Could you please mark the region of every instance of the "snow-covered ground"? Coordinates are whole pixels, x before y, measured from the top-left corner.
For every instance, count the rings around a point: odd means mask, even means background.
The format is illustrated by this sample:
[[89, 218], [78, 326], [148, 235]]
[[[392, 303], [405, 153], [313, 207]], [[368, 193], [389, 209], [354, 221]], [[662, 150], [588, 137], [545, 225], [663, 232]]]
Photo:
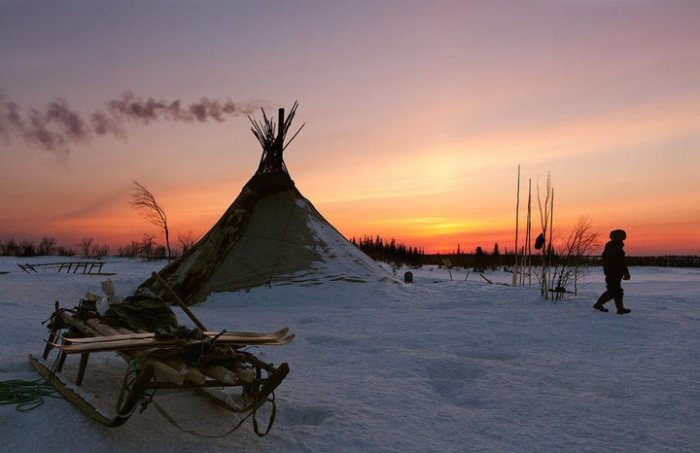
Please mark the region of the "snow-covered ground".
[[[489, 285], [477, 275], [454, 269], [452, 282], [446, 270], [432, 267], [414, 271], [415, 284], [333, 282], [311, 287], [283, 286], [215, 296], [192, 309], [209, 329], [272, 330], [287, 325], [298, 336], [289, 346], [257, 348], [253, 351], [266, 361], [290, 363], [291, 373], [277, 391], [278, 417], [271, 434], [259, 440], [249, 424], [225, 438], [207, 439], [183, 433], [165, 421], [153, 407], [135, 416], [122, 428], [108, 429], [89, 419], [65, 400], [49, 398], [43, 406], [29, 412], [18, 412], [11, 406], [0, 406], [0, 443], [2, 451], [278, 451], [499, 451], [700, 452], [700, 269], [631, 268], [633, 280], [625, 282], [626, 302], [632, 313], [626, 316], [594, 311], [590, 307], [603, 288], [600, 271], [593, 268], [578, 295], [556, 303], [541, 300], [537, 289]], [[27, 353], [40, 353], [47, 330], [41, 324], [52, 312], [55, 299], [70, 307], [88, 291], [100, 293], [99, 283], [104, 277], [57, 273], [23, 274], [15, 264], [27, 259], [0, 259], [0, 282], [0, 380], [36, 378], [36, 374], [27, 362]], [[189, 429], [211, 434], [226, 432], [233, 422], [229, 415], [190, 393], [157, 395], [162, 406]], [[125, 363], [108, 353], [91, 357], [85, 387], [96, 394], [115, 386]], [[103, 271], [118, 273], [112, 277], [120, 293], [127, 293], [163, 264], [110, 259]], [[488, 275], [495, 282], [508, 282], [511, 275], [497, 272]], [[35, 258], [29, 262], [51, 262], [56, 258]], [[183, 313], [178, 312], [181, 323], [188, 323]]]

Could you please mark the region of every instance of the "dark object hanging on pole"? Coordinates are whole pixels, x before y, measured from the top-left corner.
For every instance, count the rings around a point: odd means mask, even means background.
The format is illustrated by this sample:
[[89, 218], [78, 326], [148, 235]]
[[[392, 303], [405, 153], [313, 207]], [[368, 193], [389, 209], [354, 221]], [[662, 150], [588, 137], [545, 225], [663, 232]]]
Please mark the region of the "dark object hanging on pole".
[[545, 239], [544, 233], [541, 233], [536, 239], [535, 241], [534, 248], [538, 250], [540, 250], [542, 249], [544, 245]]

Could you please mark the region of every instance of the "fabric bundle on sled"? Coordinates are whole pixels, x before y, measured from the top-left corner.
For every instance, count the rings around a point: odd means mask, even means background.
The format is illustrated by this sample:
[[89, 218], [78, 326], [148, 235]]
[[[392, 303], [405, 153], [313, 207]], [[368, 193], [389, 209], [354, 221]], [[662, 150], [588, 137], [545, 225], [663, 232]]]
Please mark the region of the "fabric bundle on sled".
[[101, 322], [112, 327], [122, 327], [153, 332], [168, 327], [177, 327], [178, 323], [177, 318], [169, 305], [165, 303], [160, 299], [154, 297], [144, 296], [129, 296], [122, 302], [118, 304], [112, 304], [102, 317]]

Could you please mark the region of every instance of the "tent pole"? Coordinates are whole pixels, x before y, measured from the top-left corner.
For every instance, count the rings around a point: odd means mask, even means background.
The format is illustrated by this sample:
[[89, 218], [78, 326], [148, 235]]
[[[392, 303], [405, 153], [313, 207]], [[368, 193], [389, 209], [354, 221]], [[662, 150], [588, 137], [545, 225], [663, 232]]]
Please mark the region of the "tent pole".
[[175, 301], [186, 314], [194, 323], [200, 330], [205, 331], [207, 330], [205, 326], [201, 323], [177, 294], [168, 284], [157, 272], [153, 272], [152, 275], [161, 285], [166, 291]]
[[278, 111], [278, 135], [277, 139], [280, 144], [280, 146], [283, 146], [282, 139], [283, 141], [283, 134], [284, 122], [285, 112], [284, 108], [279, 108]]

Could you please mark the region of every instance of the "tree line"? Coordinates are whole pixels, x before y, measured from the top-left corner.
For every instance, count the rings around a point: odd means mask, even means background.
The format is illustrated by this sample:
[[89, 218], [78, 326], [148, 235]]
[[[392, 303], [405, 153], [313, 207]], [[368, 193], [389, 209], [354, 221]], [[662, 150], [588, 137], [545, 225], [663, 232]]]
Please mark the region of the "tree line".
[[[129, 200], [130, 205], [136, 210], [149, 222], [163, 231], [164, 243], [157, 243], [155, 235], [146, 233], [141, 241], [132, 241], [128, 244], [117, 249], [113, 255], [121, 257], [136, 258], [151, 260], [166, 259], [170, 260], [177, 257], [178, 253], [171, 248], [170, 235], [166, 214], [156, 200], [154, 195], [140, 183], [133, 181], [134, 189]], [[109, 245], [96, 243], [93, 238], [84, 238], [73, 248], [57, 244], [55, 238], [46, 235], [38, 243], [28, 240], [16, 241], [13, 237], [4, 241], [0, 240], [0, 256], [17, 256], [21, 257], [44, 256], [76, 256], [100, 259], [111, 254]], [[179, 234], [176, 239], [180, 246], [180, 253], [186, 253], [195, 242], [192, 232], [185, 234]]]
[[75, 249], [66, 247], [62, 245], [57, 245], [56, 240], [52, 237], [44, 237], [37, 242], [29, 240], [17, 240], [10, 238], [4, 241], [0, 239], [0, 256], [30, 257], [35, 256], [72, 256], [76, 255]]
[[399, 267], [403, 266], [416, 267], [422, 267], [425, 253], [423, 247], [416, 247], [400, 243], [397, 243], [395, 239], [384, 240], [382, 237], [378, 236], [364, 236], [358, 239], [352, 237], [351, 242], [366, 254], [375, 260], [389, 263]]
[[[480, 271], [488, 269], [509, 268], [515, 265], [515, 255], [507, 250], [501, 254], [499, 244], [495, 243], [490, 253], [478, 246], [474, 251], [464, 252], [459, 244], [452, 253], [426, 254], [423, 247], [398, 243], [394, 238], [386, 240], [380, 236], [364, 236], [360, 238], [352, 237], [351, 242], [361, 250], [376, 261], [386, 262], [397, 266], [420, 267], [424, 265], [445, 265], [445, 259], [449, 260], [450, 265], [456, 267], [471, 268]], [[56, 256], [94, 258], [98, 259], [107, 256], [114, 256], [149, 260], [168, 259], [168, 251], [166, 245], [158, 242], [155, 235], [145, 234], [140, 241], [133, 240], [124, 246], [112, 250], [108, 245], [99, 243], [92, 238], [84, 238], [73, 246], [59, 245], [54, 237], [46, 236], [37, 241], [11, 238], [0, 240], [0, 256], [28, 257], [41, 256]], [[662, 255], [660, 256], [626, 256], [628, 266], [681, 267], [700, 268], [700, 255]], [[601, 257], [597, 255], [587, 256], [568, 256], [554, 250], [550, 247], [545, 257], [550, 265], [570, 264], [592, 266], [602, 265]], [[171, 252], [171, 256], [176, 257], [187, 251], [195, 242], [191, 234], [177, 236], [179, 248]]]
[[[352, 237], [351, 242], [376, 261], [385, 262], [399, 266], [420, 267], [427, 265], [445, 266], [446, 259], [450, 266], [466, 268], [470, 268], [476, 271], [495, 270], [500, 268], [511, 269], [516, 263], [516, 255], [507, 249], [502, 253], [498, 242], [488, 251], [478, 245], [474, 250], [464, 251], [459, 243], [453, 252], [426, 254], [422, 246], [415, 246], [398, 243], [394, 238], [387, 240], [378, 235], [374, 236], [365, 235], [360, 238]], [[588, 255], [582, 256], [565, 252], [569, 249], [556, 250], [550, 243], [545, 254], [541, 253], [536, 255], [538, 263], [544, 258], [549, 266], [602, 266], [602, 259], [600, 255]], [[626, 256], [628, 266], [685, 267], [700, 267], [700, 256], [694, 255], [664, 255], [660, 256]]]
[[[114, 256], [149, 260], [168, 259], [168, 256], [174, 257], [178, 256], [178, 251], [169, 252], [165, 244], [161, 244], [156, 241], [156, 236], [151, 234], [145, 234], [140, 242], [133, 240], [129, 243], [114, 250], [108, 245], [97, 242], [94, 238], [84, 238], [73, 246], [59, 245], [54, 237], [45, 236], [38, 241], [34, 241], [26, 239], [18, 240], [11, 238], [4, 240], [0, 239], [0, 256], [28, 257], [41, 256], [59, 256], [70, 257], [77, 256], [85, 258], [99, 259], [109, 256]], [[191, 247], [194, 241], [190, 235], [178, 236], [179, 253], [183, 253]]]

